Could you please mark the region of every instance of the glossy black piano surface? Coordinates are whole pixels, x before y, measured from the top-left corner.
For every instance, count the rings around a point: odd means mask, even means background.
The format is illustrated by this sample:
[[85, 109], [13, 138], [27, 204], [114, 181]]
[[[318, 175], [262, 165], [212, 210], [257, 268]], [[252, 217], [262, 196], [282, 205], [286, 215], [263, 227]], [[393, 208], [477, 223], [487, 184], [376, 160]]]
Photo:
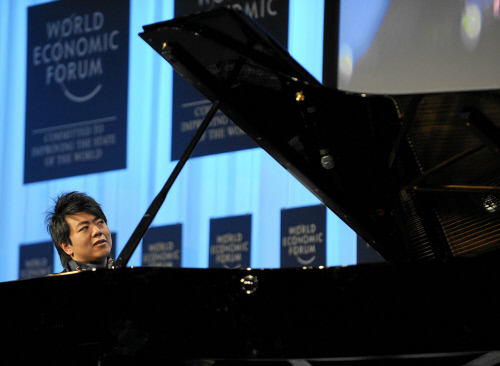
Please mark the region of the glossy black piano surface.
[[[500, 239], [500, 107], [498, 90], [423, 95], [371, 96], [350, 94], [324, 87], [296, 63], [264, 30], [243, 13], [222, 8], [144, 27], [140, 36], [212, 102], [220, 102], [220, 109], [384, 257], [389, 262], [336, 268], [307, 268], [232, 270], [170, 268], [121, 268], [0, 284], [1, 295], [8, 300], [1, 325], [9, 340], [3, 343], [3, 353], [23, 361], [52, 360], [54, 364], [90, 363], [113, 364], [237, 364], [254, 361], [303, 365], [334, 362], [338, 364], [422, 364], [463, 365], [472, 360], [478, 365], [492, 365], [500, 361], [496, 352], [500, 349], [500, 301], [496, 295], [500, 275], [498, 266]], [[80, 321], [75, 323], [74, 312], [78, 312]]]
[[174, 364], [178, 362], [207, 360], [237, 364], [253, 360], [269, 361], [306, 360], [310, 363], [344, 362], [352, 364], [361, 363], [365, 360], [390, 362], [398, 359], [398, 364], [436, 360], [441, 364], [459, 365], [498, 348], [500, 336], [497, 330], [500, 324], [500, 301], [492, 283], [498, 283], [500, 272], [497, 256], [485, 256], [480, 258], [456, 260], [445, 264], [435, 261], [399, 265], [385, 263], [333, 268], [240, 269], [126, 268], [2, 283], [2, 296], [9, 299], [3, 313], [14, 315], [1, 320], [7, 339], [2, 345], [4, 357], [13, 355], [20, 360], [53, 360], [54, 364], [71, 359], [71, 363], [101, 361], [102, 365], [128, 361], [132, 364]]

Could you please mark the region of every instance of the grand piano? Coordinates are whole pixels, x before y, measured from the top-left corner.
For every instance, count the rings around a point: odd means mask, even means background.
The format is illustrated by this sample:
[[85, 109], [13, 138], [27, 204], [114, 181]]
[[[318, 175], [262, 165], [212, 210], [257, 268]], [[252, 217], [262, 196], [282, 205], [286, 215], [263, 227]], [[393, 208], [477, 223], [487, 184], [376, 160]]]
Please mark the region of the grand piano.
[[[1, 322], [5, 340], [1, 342], [3, 360], [13, 358], [17, 364], [41, 362], [49, 364], [140, 365], [372, 365], [494, 365], [500, 363], [500, 300], [495, 291], [500, 283], [500, 95], [498, 90], [407, 95], [371, 95], [348, 93], [323, 86], [302, 68], [266, 31], [244, 13], [228, 8], [220, 8], [143, 27], [142, 38], [214, 104], [171, 176], [119, 256], [114, 269], [0, 283], [3, 300]], [[126, 265], [178, 174], [216, 110], [220, 109], [384, 258], [384, 262], [342, 267], [256, 269], [131, 268]]]

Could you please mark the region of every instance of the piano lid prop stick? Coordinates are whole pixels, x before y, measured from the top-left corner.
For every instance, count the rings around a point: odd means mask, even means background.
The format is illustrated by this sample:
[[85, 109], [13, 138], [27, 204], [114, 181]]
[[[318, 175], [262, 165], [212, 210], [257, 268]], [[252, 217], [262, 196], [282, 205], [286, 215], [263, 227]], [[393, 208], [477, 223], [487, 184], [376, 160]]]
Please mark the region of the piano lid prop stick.
[[114, 263], [114, 267], [125, 267], [133, 254], [139, 243], [145, 234], [154, 218], [162, 205], [170, 189], [187, 161], [194, 150], [213, 117], [219, 108], [220, 104], [219, 100], [215, 101], [195, 133], [170, 176], [162, 189], [153, 201], [123, 249]]

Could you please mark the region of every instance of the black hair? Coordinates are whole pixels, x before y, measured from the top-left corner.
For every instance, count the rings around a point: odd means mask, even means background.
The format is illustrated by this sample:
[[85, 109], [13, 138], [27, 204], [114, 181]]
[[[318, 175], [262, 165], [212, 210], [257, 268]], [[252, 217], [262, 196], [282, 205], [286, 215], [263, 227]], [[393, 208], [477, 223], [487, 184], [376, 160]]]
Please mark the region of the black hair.
[[99, 204], [91, 197], [84, 193], [74, 191], [67, 193], [61, 194], [57, 199], [53, 199], [55, 203], [53, 211], [47, 211], [45, 221], [47, 229], [51, 236], [53, 242], [60, 257], [61, 263], [65, 268], [71, 257], [60, 247], [60, 243], [67, 243], [72, 245], [71, 241], [69, 237], [70, 231], [69, 227], [65, 219], [66, 217], [77, 213], [82, 212], [92, 215], [97, 218], [103, 219], [107, 224], [107, 219]]

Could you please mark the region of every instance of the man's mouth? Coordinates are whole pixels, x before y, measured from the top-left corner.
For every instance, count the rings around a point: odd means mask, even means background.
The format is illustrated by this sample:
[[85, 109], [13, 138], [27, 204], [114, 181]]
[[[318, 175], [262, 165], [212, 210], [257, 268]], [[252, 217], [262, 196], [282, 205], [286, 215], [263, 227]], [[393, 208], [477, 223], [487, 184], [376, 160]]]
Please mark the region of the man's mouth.
[[107, 242], [107, 240], [103, 240], [105, 239], [101, 240], [100, 240], [94, 243], [94, 246], [102, 246], [106, 244]]

